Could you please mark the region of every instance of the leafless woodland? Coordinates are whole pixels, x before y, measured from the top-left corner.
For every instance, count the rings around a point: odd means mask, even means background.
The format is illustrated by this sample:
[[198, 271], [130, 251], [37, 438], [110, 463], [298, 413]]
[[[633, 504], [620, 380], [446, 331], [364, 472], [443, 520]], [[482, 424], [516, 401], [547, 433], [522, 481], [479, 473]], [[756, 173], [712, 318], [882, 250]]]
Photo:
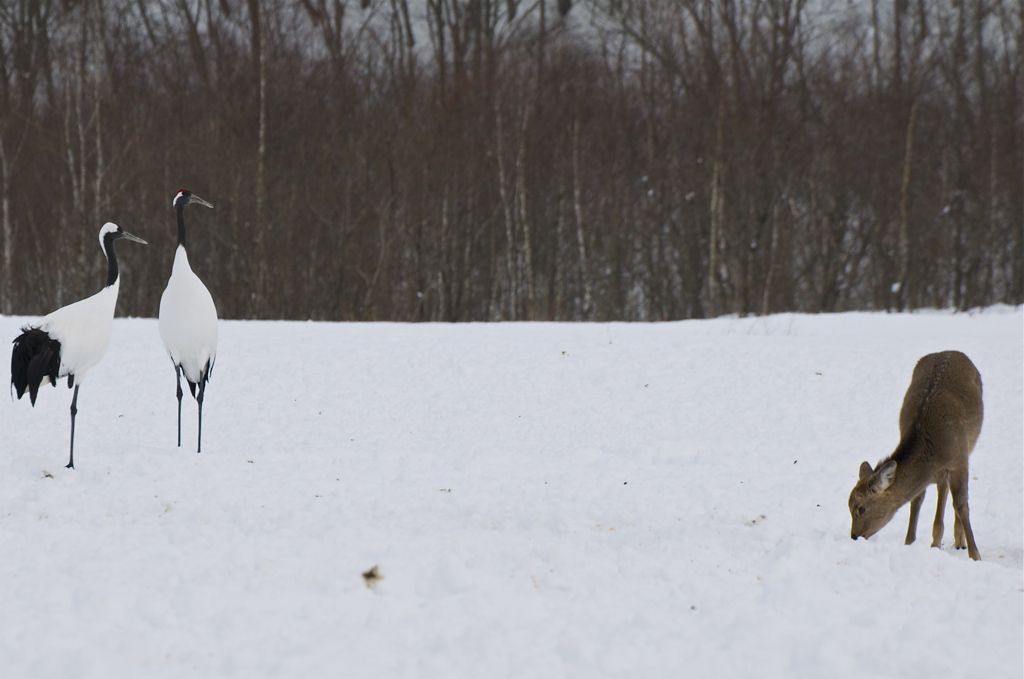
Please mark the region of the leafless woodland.
[[1024, 7], [1016, 0], [282, 0], [0, 0], [0, 313], [37, 315], [99, 289], [105, 270], [95, 234], [108, 219], [151, 241], [149, 247], [122, 248], [121, 315], [154, 316], [170, 269], [176, 235], [171, 199], [178, 188], [190, 188], [216, 208], [188, 213], [190, 259], [226, 318], [428, 321], [547, 320], [662, 320], [738, 314], [973, 306], [1024, 302], [1024, 125], [1022, 83]]

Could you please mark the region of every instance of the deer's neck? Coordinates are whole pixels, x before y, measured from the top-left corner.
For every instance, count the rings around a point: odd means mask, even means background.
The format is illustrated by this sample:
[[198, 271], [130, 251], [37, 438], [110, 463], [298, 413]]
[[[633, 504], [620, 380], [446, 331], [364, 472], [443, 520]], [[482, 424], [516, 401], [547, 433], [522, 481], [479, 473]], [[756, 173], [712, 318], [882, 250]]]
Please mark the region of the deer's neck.
[[920, 493], [926, 486], [935, 481], [932, 472], [934, 465], [929, 462], [930, 455], [928, 441], [913, 431], [911, 434], [903, 439], [890, 458], [897, 462], [897, 470], [890, 492], [895, 496], [901, 498], [905, 503]]

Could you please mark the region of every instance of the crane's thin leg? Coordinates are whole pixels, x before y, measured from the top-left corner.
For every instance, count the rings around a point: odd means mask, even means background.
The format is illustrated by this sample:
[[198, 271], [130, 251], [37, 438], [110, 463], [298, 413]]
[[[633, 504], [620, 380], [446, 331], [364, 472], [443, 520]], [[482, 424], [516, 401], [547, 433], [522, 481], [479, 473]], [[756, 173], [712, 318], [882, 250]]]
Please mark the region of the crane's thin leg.
[[202, 419], [202, 411], [206, 379], [202, 378], [200, 381], [197, 397], [198, 409], [198, 434], [197, 453], [201, 452]]
[[71, 431], [70, 454], [69, 462], [66, 468], [74, 469], [73, 458], [74, 441], [75, 427], [75, 420], [77, 412], [77, 399], [79, 388], [80, 387], [75, 385], [73, 397], [70, 408], [71, 418]]
[[178, 439], [177, 443], [178, 447], [181, 447], [181, 412], [183, 392], [180, 384], [181, 374], [181, 366], [175, 365], [177, 384], [177, 389], [176, 393], [178, 404]]

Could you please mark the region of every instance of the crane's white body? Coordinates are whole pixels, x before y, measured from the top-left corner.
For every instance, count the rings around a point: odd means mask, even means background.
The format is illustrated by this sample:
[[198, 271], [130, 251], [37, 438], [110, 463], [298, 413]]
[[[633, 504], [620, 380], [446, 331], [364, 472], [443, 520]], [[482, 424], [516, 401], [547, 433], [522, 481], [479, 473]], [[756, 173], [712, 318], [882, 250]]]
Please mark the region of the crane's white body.
[[159, 330], [161, 338], [175, 366], [180, 366], [189, 382], [198, 384], [208, 366], [211, 370], [216, 357], [218, 339], [217, 312], [210, 292], [191, 269], [185, 248], [179, 245], [176, 250], [170, 278], [161, 298], [159, 310]]
[[[106, 353], [110, 343], [113, 318], [119, 289], [120, 277], [113, 284], [105, 287], [94, 295], [54, 311], [43, 318], [38, 327], [61, 344], [59, 377], [63, 378], [69, 374], [74, 375], [75, 384], [81, 384], [88, 370], [99, 362]], [[49, 384], [49, 378], [44, 378], [42, 384]]]

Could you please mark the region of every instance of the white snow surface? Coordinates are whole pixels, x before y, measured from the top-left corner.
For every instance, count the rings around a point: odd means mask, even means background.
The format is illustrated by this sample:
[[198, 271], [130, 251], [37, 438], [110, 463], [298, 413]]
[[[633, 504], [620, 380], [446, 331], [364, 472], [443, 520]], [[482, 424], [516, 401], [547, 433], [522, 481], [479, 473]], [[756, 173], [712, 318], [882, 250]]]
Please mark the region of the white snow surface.
[[[651, 324], [503, 324], [429, 325], [222, 321], [218, 370], [206, 393], [203, 454], [176, 447], [175, 377], [153, 319], [116, 319], [110, 350], [79, 394], [75, 470], [66, 470], [70, 394], [64, 386], [42, 389], [38, 404], [0, 398], [0, 666], [3, 678], [42, 677], [489, 677], [1021, 677], [1024, 672], [1024, 424], [1024, 311], [1003, 306], [972, 313], [789, 315]], [[942, 549], [929, 548], [934, 487], [925, 502], [917, 544], [903, 546], [908, 507], [871, 540], [851, 541], [847, 499], [863, 459], [874, 463], [896, 447], [898, 411], [917, 358], [945, 348], [967, 352], [984, 377], [985, 422], [971, 461], [971, 518], [983, 562], [952, 549], [952, 506]], [[183, 441], [195, 438], [195, 403], [189, 399], [183, 417]], [[13, 339], [29, 318], [2, 317], [0, 335]], [[375, 566], [381, 578], [369, 587], [362, 574]]]

